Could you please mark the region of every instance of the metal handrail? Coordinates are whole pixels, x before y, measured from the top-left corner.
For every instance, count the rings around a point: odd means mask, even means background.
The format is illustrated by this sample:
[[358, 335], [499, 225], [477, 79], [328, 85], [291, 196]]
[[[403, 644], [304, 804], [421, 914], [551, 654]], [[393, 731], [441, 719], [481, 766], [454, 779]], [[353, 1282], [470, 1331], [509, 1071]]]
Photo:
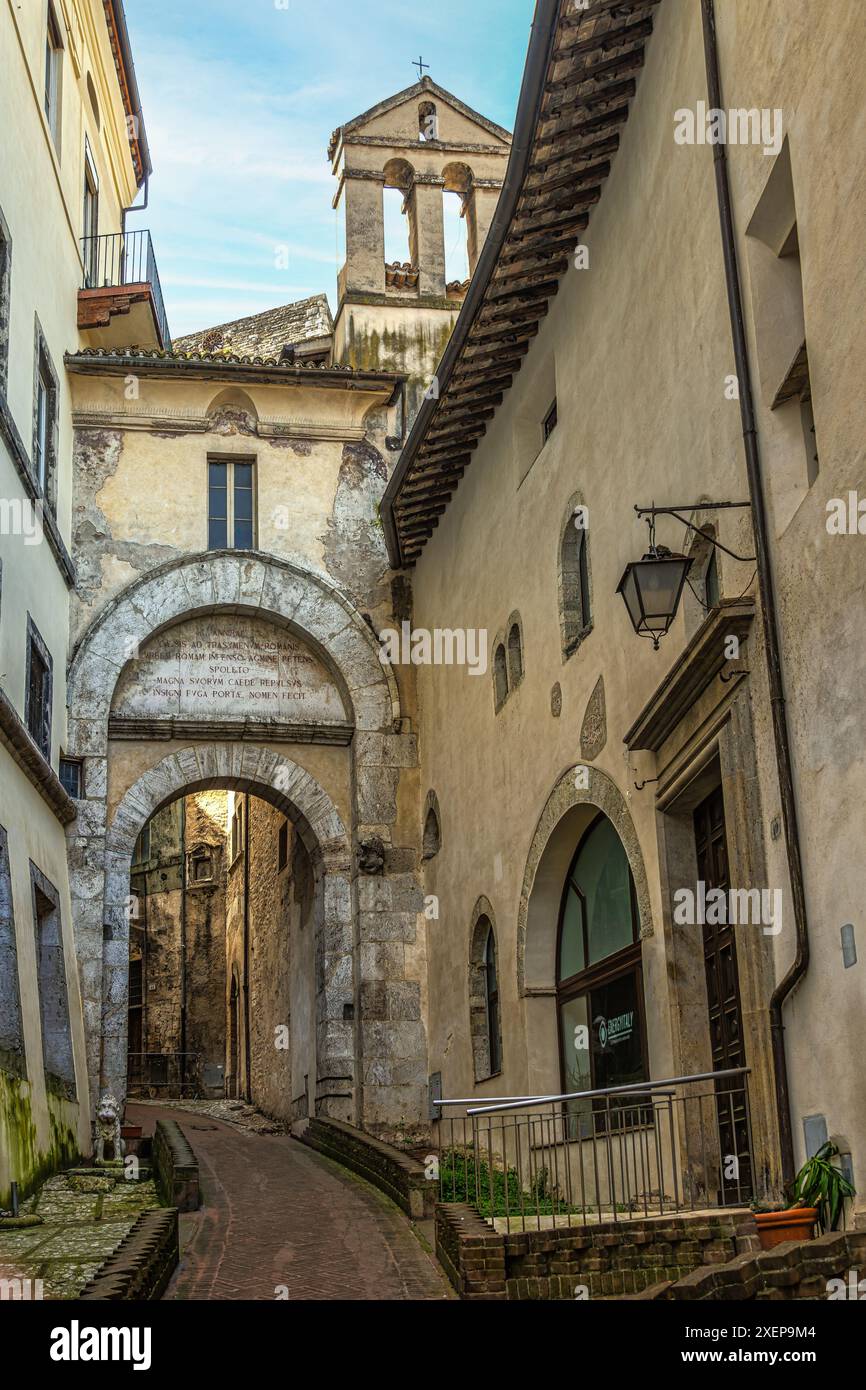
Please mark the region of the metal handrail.
[[508, 1230], [612, 1220], [745, 1205], [755, 1194], [755, 1167], [748, 1094], [749, 1066], [566, 1093], [505, 1098], [436, 1098], [440, 1202], [469, 1201], [488, 1220], [505, 1222]]
[[[456, 1105], [471, 1105], [478, 1101], [479, 1097], [475, 1096], [466, 1098], [441, 1098], [432, 1100], [432, 1104], [442, 1107]], [[489, 1103], [527, 1101], [538, 1099], [534, 1096], [523, 1096], [521, 1097], [489, 1097], [483, 1098]]]
[[[649, 1092], [693, 1083], [751, 1074], [748, 1066], [654, 1081], [631, 1083], [615, 1087], [554, 1095], [537, 1096], [530, 1098], [520, 1097], [479, 1107], [475, 1105], [467, 1111], [468, 1115], [495, 1113], [535, 1105], [605, 1097], [611, 1095]], [[471, 1103], [467, 1102], [447, 1102], [452, 1103]]]

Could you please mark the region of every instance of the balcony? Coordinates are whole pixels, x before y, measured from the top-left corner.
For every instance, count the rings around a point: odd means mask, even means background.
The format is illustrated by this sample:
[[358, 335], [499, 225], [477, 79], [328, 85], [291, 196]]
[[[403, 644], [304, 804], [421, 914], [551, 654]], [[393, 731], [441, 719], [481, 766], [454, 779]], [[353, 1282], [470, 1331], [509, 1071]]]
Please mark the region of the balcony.
[[93, 345], [110, 349], [132, 346], [170, 350], [172, 345], [150, 233], [146, 230], [107, 234], [81, 239], [84, 279], [78, 295], [78, 328], [94, 335]]

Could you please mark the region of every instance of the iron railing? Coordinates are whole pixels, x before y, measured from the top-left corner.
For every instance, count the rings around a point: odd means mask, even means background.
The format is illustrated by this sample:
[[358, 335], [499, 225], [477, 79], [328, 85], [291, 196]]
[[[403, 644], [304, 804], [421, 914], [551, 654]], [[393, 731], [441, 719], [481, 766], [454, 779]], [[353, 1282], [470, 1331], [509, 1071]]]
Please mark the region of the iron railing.
[[150, 232], [144, 229], [81, 238], [82, 257], [84, 264], [83, 290], [119, 287], [136, 284], [149, 284], [162, 347], [171, 351], [171, 339]]
[[152, 1052], [129, 1052], [128, 1057], [127, 1090], [130, 1096], [157, 1098], [199, 1098], [204, 1094], [201, 1071], [201, 1055], [193, 1052], [158, 1053]]
[[748, 1093], [748, 1067], [561, 1095], [441, 1100], [438, 1133], [439, 1200], [443, 1202], [468, 1202], [498, 1226], [508, 1230], [539, 1229], [562, 1224], [573, 1225], [747, 1205], [755, 1194], [753, 1149]]

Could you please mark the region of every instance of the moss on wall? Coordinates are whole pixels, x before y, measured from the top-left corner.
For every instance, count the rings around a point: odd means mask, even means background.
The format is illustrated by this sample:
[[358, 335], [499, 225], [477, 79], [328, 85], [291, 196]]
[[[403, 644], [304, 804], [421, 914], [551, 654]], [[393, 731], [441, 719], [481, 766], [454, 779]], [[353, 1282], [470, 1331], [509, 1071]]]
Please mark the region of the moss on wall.
[[0, 1209], [8, 1209], [11, 1203], [10, 1181], [17, 1181], [20, 1197], [25, 1197], [57, 1170], [71, 1165], [78, 1159], [78, 1148], [74, 1129], [56, 1108], [64, 1105], [63, 1101], [49, 1096], [50, 1143], [45, 1151], [39, 1147], [31, 1108], [29, 1083], [0, 1070], [0, 1137], [3, 1155], [8, 1165], [0, 1191]]

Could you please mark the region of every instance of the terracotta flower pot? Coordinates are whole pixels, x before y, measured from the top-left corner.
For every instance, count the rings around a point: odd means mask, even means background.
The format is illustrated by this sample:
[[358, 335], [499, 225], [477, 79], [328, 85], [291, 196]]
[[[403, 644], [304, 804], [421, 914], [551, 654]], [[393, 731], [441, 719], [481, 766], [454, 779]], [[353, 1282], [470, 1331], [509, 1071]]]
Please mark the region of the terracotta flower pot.
[[818, 1215], [817, 1209], [809, 1207], [797, 1207], [775, 1212], [755, 1213], [760, 1241], [763, 1249], [770, 1249], [786, 1241], [804, 1241], [812, 1238]]

